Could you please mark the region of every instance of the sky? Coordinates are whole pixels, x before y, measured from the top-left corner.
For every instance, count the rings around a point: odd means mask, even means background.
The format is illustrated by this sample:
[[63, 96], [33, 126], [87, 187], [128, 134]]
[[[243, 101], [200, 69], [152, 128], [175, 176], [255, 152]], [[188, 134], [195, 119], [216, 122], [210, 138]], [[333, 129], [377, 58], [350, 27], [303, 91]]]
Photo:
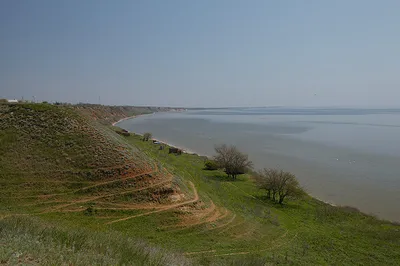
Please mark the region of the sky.
[[332, 1], [310, 0], [299, 1], [295, 0], [270, 1], [266, 0], [167, 0], [117, 0], [71, 0], [65, 1], [43, 0], [1, 0], [0, 5], [0, 98], [32, 99], [33, 95], [39, 101], [86, 102], [113, 105], [138, 105], [196, 107], [261, 106], [356, 106], [369, 107], [400, 106], [400, 0], [338, 0]]

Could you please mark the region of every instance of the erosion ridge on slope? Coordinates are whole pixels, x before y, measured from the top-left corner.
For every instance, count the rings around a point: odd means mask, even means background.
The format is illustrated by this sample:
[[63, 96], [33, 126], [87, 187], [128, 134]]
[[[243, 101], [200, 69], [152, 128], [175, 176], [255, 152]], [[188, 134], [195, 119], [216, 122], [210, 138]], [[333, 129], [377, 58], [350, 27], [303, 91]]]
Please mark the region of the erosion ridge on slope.
[[[40, 214], [55, 212], [81, 212], [95, 204], [99, 206], [96, 211], [127, 210], [137, 211], [148, 208], [168, 208], [168, 202], [172, 202], [175, 194], [184, 195], [186, 191], [192, 193], [185, 182], [174, 176], [159, 163], [145, 155], [114, 132], [82, 114], [86, 112], [93, 112], [92, 108], [83, 111], [81, 106], [76, 112], [77, 107], [56, 106], [47, 104], [25, 104], [9, 105], [0, 105], [1, 123], [0, 121], [1, 142], [0, 149], [3, 156], [0, 160], [1, 178], [2, 185], [6, 188], [3, 192], [1, 198], [11, 206], [19, 211]], [[102, 118], [107, 117], [107, 111], [101, 110]], [[104, 216], [110, 215], [110, 220], [114, 219], [114, 213], [108, 213]], [[123, 208], [117, 204], [125, 204]], [[133, 216], [127, 213], [126, 217]]]

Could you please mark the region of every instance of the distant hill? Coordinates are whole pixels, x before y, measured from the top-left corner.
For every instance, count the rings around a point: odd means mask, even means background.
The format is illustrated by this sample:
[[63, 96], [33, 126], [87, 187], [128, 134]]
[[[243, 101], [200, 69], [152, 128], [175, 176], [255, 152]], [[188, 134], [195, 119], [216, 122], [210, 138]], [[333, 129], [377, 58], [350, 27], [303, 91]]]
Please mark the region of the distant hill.
[[146, 107], [124, 106], [108, 106], [92, 104], [79, 104], [73, 106], [94, 119], [104, 124], [110, 124], [119, 120], [123, 118], [134, 116], [142, 114], [148, 114], [156, 112], [163, 112], [179, 110], [184, 110], [181, 108], [159, 107]]

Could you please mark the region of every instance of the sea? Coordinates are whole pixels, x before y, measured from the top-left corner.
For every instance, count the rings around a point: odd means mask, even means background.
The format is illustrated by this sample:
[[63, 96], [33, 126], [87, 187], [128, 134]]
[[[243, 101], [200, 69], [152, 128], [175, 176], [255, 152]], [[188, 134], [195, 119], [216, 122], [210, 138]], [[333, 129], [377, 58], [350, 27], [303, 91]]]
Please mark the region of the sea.
[[215, 145], [224, 144], [236, 145], [240, 150], [248, 154], [256, 169], [277, 168], [294, 173], [302, 185], [310, 195], [331, 204], [355, 207], [364, 212], [391, 221], [400, 221], [400, 109], [321, 108], [302, 108], [266, 107], [264, 108], [245, 108], [191, 109], [181, 112], [168, 112], [145, 115], [122, 121], [117, 125], [135, 133], [151, 132], [156, 139], [201, 155], [213, 156]]

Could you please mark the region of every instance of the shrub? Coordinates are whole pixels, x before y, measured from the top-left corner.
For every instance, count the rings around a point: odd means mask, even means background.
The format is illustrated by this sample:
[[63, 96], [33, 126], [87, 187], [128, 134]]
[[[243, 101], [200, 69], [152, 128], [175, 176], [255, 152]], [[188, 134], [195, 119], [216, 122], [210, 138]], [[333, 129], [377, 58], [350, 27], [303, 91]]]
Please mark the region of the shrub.
[[96, 210], [91, 206], [87, 208], [84, 212], [84, 214], [88, 216], [92, 216], [96, 214], [97, 212], [97, 210]]
[[152, 138], [152, 133], [148, 132], [147, 132], [143, 134], [143, 141], [147, 141]]
[[212, 160], [207, 160], [205, 163], [205, 169], [208, 170], [217, 170], [219, 168], [217, 162], [216, 162]]

